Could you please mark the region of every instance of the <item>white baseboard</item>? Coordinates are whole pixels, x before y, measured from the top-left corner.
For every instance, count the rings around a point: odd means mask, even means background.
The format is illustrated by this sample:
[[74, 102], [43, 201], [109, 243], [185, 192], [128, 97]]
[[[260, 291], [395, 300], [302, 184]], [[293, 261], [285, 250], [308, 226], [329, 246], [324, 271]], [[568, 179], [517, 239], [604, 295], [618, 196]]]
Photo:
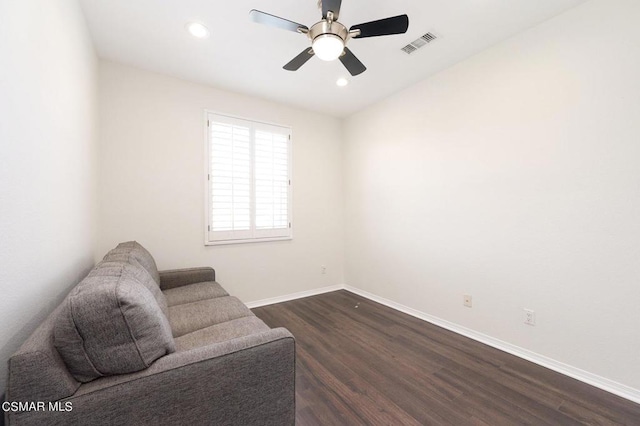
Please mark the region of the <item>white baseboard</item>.
[[251, 309], [263, 306], [275, 304], [293, 300], [317, 295], [344, 289], [346, 287], [341, 284], [320, 288], [281, 296], [245, 303], [245, 305]]
[[528, 350], [467, 328], [425, 313], [351, 286], [345, 284], [344, 289], [351, 292], [376, 302], [459, 334], [511, 354], [570, 377], [634, 402], [640, 404], [640, 390], [633, 388], [555, 360]]

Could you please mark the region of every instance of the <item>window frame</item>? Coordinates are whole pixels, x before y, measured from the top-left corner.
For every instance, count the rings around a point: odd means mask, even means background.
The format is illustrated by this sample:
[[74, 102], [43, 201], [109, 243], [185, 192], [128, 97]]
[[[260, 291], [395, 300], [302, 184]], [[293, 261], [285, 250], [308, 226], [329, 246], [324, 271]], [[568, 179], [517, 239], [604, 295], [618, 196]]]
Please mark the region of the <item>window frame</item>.
[[[292, 167], [293, 149], [293, 131], [291, 126], [262, 121], [205, 109], [204, 114], [204, 171], [204, 208], [205, 212], [204, 219], [204, 242], [205, 246], [225, 245], [264, 242], [293, 240], [293, 205], [292, 198], [293, 192]], [[251, 138], [250, 144], [251, 154], [250, 180], [251, 186], [251, 229], [247, 231], [228, 231], [227, 237], [221, 237], [217, 239], [212, 238], [212, 231], [210, 231], [212, 223], [211, 212], [212, 199], [211, 182], [211, 148], [209, 126], [211, 120], [217, 116], [224, 118], [230, 121], [241, 121], [250, 126]], [[256, 206], [255, 201], [255, 132], [257, 127], [259, 131], [261, 125], [263, 129], [271, 127], [288, 130], [288, 144], [287, 172], [289, 183], [287, 197], [287, 212], [289, 225], [286, 236], [278, 235], [274, 237], [275, 229], [256, 230], [255, 217]], [[243, 233], [245, 236], [234, 238], [233, 232]]]

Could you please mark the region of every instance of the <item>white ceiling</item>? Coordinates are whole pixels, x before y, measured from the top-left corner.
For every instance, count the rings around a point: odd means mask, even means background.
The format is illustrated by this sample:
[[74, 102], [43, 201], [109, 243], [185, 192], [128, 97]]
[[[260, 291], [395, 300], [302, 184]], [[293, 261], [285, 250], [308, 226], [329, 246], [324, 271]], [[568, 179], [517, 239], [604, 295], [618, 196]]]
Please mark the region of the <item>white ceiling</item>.
[[[209, 85], [305, 108], [340, 117], [344, 117], [487, 48], [492, 45], [581, 3], [587, 0], [344, 0], [339, 21], [348, 27], [361, 23], [406, 13], [410, 21], [408, 33], [402, 35], [350, 40], [349, 47], [368, 68], [361, 76], [351, 77], [339, 61], [324, 62], [314, 57], [297, 72], [284, 71], [281, 67], [310, 44], [306, 36], [250, 22], [248, 14], [251, 9], [256, 9], [310, 26], [322, 17], [315, 0], [239, 0], [231, 1], [201, 0], [80, 0], [99, 56], [103, 58]], [[399, 49], [427, 32], [432, 32], [441, 38], [409, 56]], [[201, 22], [209, 28], [212, 36], [203, 40], [195, 39], [185, 31], [185, 24], [193, 21]], [[334, 84], [339, 77], [348, 77], [350, 84], [343, 89]]]

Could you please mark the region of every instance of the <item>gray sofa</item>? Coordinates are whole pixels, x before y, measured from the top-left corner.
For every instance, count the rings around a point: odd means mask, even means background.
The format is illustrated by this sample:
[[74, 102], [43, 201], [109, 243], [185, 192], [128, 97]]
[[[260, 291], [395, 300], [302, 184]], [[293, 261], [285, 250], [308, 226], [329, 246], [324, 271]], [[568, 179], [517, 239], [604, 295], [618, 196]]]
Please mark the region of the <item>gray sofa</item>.
[[10, 359], [6, 400], [14, 405], [5, 415], [6, 425], [147, 425], [200, 425], [292, 425], [295, 420], [295, 343], [292, 335], [284, 328], [270, 329], [236, 298], [230, 296], [215, 280], [215, 271], [209, 267], [158, 272], [153, 257], [137, 242], [126, 242], [111, 250]]

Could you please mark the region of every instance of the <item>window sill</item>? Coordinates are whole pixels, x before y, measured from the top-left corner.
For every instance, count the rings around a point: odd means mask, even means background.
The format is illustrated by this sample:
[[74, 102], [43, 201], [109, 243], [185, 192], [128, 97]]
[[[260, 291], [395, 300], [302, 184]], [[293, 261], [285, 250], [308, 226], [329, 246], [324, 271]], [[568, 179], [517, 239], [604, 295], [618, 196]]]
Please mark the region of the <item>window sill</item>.
[[229, 245], [234, 244], [240, 244], [255, 243], [266, 242], [283, 241], [292, 240], [293, 238], [291, 235], [286, 237], [279, 237], [257, 238], [244, 239], [230, 240], [205, 241], [205, 246]]

